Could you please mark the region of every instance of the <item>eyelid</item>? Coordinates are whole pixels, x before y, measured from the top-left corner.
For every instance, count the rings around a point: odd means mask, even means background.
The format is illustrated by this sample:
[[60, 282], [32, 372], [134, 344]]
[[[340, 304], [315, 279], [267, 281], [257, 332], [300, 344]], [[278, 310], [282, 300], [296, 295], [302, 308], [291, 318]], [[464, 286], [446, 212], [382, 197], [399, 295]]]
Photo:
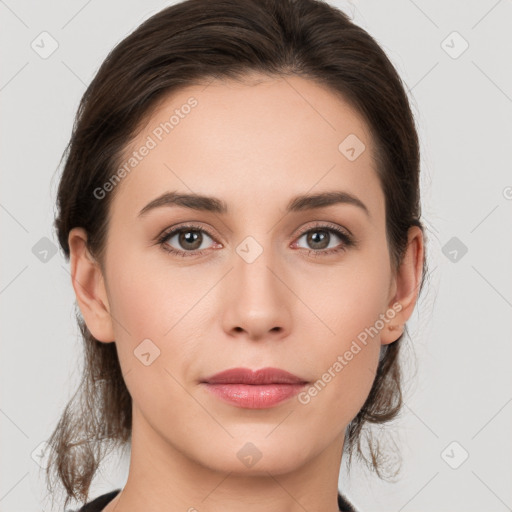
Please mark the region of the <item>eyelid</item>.
[[312, 249], [304, 249], [309, 255], [322, 256], [328, 257], [327, 256], [341, 252], [344, 252], [349, 249], [359, 247], [359, 242], [349, 229], [334, 223], [327, 221], [314, 221], [316, 224], [306, 226], [300, 230], [299, 234], [295, 238], [294, 246], [298, 244], [298, 240], [307, 233], [313, 231], [327, 231], [335, 234], [341, 241], [341, 247], [337, 247], [329, 249], [318, 250]]
[[[308, 224], [301, 228], [294, 238], [294, 245], [305, 234], [316, 229], [324, 229], [335, 233], [342, 241], [343, 248], [322, 250], [304, 249], [307, 253], [316, 253], [319, 255], [326, 255], [335, 252], [341, 251], [350, 247], [357, 247], [358, 242], [349, 229], [328, 221], [312, 221], [314, 225]], [[160, 245], [166, 252], [177, 255], [184, 256], [199, 256], [210, 249], [204, 249], [192, 251], [184, 251], [179, 249], [163, 247], [169, 239], [179, 233], [188, 229], [205, 233], [218, 245], [217, 237], [211, 233], [209, 229], [193, 222], [185, 222], [185, 223], [172, 226], [166, 229], [156, 237], [156, 243]]]
[[188, 229], [193, 230], [202, 231], [204, 232], [213, 239], [216, 239], [216, 236], [211, 232], [209, 228], [204, 227], [204, 225], [200, 225], [193, 222], [186, 222], [171, 226], [166, 228], [159, 234], [155, 237], [154, 241], [157, 242], [173, 234], [174, 235], [180, 231]]
[[311, 221], [315, 224], [311, 225], [307, 225], [306, 227], [300, 229], [297, 236], [300, 236], [309, 231], [316, 228], [330, 228], [336, 231], [339, 231], [344, 234], [349, 238], [354, 239], [354, 235], [352, 233], [349, 229], [334, 223], [327, 221]]

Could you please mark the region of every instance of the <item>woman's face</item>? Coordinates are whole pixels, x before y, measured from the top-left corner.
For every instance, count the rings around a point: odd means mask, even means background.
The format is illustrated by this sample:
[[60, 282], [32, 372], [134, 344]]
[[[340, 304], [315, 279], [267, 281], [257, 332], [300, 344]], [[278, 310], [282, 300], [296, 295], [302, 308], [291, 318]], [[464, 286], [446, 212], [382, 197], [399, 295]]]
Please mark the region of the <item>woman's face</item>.
[[[106, 308], [110, 311], [112, 335], [90, 321], [92, 334], [103, 341], [115, 340], [125, 381], [133, 400], [135, 435], [159, 444], [155, 457], [178, 453], [190, 461], [221, 471], [283, 473], [314, 458], [327, 448], [342, 446], [345, 429], [361, 408], [372, 386], [382, 344], [396, 340], [386, 329], [397, 322], [396, 282], [391, 267], [385, 229], [385, 204], [372, 157], [373, 149], [368, 130], [359, 115], [325, 88], [297, 76], [284, 79], [264, 78], [258, 85], [216, 81], [207, 86], [191, 86], [165, 99], [127, 150], [122, 164], [127, 164], [118, 184], [104, 187], [105, 193], [116, 193], [111, 206], [104, 275]], [[297, 394], [279, 402], [229, 402], [213, 392], [202, 381], [217, 372], [240, 367], [256, 370], [271, 367], [285, 370], [308, 382]], [[144, 209], [163, 194], [208, 196], [209, 200], [189, 199]], [[296, 200], [300, 197], [327, 193], [352, 196], [354, 201]], [[165, 233], [180, 228], [187, 228], [159, 242]], [[211, 206], [225, 205], [225, 211]]]

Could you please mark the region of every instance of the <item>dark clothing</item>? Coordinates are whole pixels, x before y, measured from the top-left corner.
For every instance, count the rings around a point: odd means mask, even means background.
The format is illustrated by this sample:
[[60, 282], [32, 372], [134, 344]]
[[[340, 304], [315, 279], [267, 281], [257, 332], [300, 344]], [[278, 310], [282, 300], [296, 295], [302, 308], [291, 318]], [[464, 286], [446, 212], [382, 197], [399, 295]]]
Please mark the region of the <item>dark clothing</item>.
[[340, 511], [341, 512], [357, 512], [353, 505], [342, 495], [338, 491], [338, 507]]
[[108, 503], [114, 499], [117, 494], [122, 490], [118, 489], [105, 494], [104, 494], [89, 502], [84, 505], [79, 509], [75, 511], [70, 510], [65, 512], [100, 512], [106, 507]]
[[[118, 489], [102, 495], [91, 501], [87, 503], [79, 509], [76, 512], [101, 512], [106, 506], [122, 489]], [[340, 512], [357, 512], [352, 505], [345, 497], [338, 493], [338, 505]], [[70, 510], [66, 512], [75, 512]]]

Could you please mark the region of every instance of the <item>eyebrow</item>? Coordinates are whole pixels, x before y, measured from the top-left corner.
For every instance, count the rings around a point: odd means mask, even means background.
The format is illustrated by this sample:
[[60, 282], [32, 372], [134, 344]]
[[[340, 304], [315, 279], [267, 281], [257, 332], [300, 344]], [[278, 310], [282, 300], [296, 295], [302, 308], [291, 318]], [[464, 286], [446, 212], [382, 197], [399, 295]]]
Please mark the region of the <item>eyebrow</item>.
[[[150, 210], [162, 207], [169, 207], [176, 206], [200, 211], [204, 211], [222, 214], [227, 214], [229, 211], [227, 204], [219, 198], [191, 193], [167, 192], [156, 198], [142, 208], [137, 217], [145, 216]], [[345, 191], [330, 191], [311, 195], [300, 195], [292, 198], [289, 202], [286, 208], [286, 213], [304, 211], [313, 209], [317, 209], [337, 204], [347, 204], [355, 206], [363, 210], [368, 217], [371, 217], [368, 209], [364, 203], [357, 197]]]

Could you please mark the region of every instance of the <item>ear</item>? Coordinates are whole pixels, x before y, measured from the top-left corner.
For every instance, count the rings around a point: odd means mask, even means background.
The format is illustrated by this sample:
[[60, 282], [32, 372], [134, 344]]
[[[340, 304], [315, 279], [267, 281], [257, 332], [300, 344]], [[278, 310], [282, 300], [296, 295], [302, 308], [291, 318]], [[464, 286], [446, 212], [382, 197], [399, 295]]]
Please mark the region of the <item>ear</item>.
[[103, 276], [100, 266], [91, 255], [86, 245], [87, 241], [87, 232], [82, 228], [74, 228], [69, 233], [68, 240], [70, 251], [70, 270], [73, 286], [79, 307], [85, 322], [90, 332], [98, 341], [107, 342], [114, 341], [113, 325]]
[[[381, 332], [381, 345], [389, 344], [397, 340], [403, 332], [405, 324], [412, 314], [418, 297], [423, 271], [424, 250], [423, 231], [417, 226], [413, 226], [409, 228], [408, 239], [408, 244], [401, 265], [392, 279], [390, 299], [388, 306], [388, 312], [386, 316], [390, 319]], [[395, 311], [395, 316], [391, 319], [390, 310]]]

